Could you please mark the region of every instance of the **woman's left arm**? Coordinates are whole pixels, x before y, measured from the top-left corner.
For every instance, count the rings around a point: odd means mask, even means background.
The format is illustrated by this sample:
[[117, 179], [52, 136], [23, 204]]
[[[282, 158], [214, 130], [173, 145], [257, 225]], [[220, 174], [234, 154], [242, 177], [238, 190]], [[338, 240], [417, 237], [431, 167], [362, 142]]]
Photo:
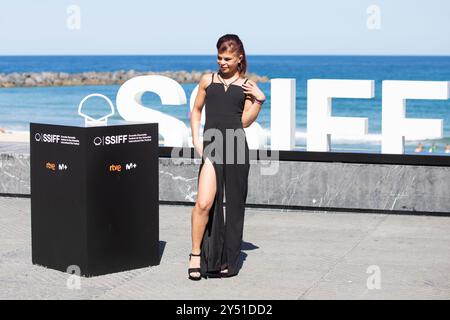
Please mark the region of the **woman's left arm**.
[[266, 99], [265, 95], [259, 88], [255, 82], [250, 80], [242, 85], [245, 93], [247, 97], [245, 101], [244, 108], [242, 116], [242, 123], [244, 128], [249, 127], [256, 119], [260, 111], [262, 105]]

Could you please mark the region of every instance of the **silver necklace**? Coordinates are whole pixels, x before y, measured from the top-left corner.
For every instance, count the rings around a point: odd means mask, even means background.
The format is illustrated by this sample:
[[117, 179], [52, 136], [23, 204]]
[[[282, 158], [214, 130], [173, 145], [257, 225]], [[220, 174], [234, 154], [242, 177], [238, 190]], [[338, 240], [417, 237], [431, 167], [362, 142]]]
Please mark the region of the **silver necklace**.
[[233, 81], [228, 84], [226, 84], [225, 80], [224, 80], [220, 74], [221, 73], [218, 73], [218, 77], [219, 79], [224, 85], [227, 89], [227, 91], [230, 85], [231, 85], [238, 80], [239, 80], [239, 76]]

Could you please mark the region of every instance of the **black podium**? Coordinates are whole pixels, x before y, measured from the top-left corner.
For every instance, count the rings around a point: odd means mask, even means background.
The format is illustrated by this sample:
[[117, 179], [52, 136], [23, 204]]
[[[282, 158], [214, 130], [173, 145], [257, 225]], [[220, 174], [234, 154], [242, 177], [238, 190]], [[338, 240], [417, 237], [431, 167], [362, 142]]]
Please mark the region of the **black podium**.
[[93, 276], [151, 266], [159, 264], [159, 208], [158, 123], [96, 127], [77, 127], [30, 123], [31, 188], [32, 263], [65, 272], [69, 266], [77, 266], [83, 276]]

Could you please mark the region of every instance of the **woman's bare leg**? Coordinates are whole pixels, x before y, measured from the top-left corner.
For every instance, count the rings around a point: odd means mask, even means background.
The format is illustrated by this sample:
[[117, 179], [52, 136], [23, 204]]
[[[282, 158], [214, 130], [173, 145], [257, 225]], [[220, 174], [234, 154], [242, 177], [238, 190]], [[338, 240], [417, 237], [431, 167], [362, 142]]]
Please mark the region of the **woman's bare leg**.
[[[209, 158], [206, 158], [199, 176], [197, 201], [192, 211], [191, 223], [192, 227], [192, 253], [198, 254], [202, 251], [200, 247], [203, 236], [209, 217], [209, 211], [212, 206], [216, 192], [216, 179], [214, 167]], [[200, 267], [200, 257], [192, 256], [190, 261], [189, 268], [196, 268]], [[190, 274], [196, 278], [201, 274], [194, 272]]]

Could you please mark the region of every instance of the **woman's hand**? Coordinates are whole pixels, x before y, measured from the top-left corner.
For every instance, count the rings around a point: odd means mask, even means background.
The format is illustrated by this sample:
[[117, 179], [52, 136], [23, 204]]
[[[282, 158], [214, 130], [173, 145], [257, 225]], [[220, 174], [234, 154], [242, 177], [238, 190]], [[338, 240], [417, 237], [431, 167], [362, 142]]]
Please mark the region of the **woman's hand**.
[[250, 95], [259, 100], [265, 100], [266, 98], [264, 94], [259, 88], [255, 82], [251, 80], [250, 80], [245, 83], [242, 86], [246, 95]]

